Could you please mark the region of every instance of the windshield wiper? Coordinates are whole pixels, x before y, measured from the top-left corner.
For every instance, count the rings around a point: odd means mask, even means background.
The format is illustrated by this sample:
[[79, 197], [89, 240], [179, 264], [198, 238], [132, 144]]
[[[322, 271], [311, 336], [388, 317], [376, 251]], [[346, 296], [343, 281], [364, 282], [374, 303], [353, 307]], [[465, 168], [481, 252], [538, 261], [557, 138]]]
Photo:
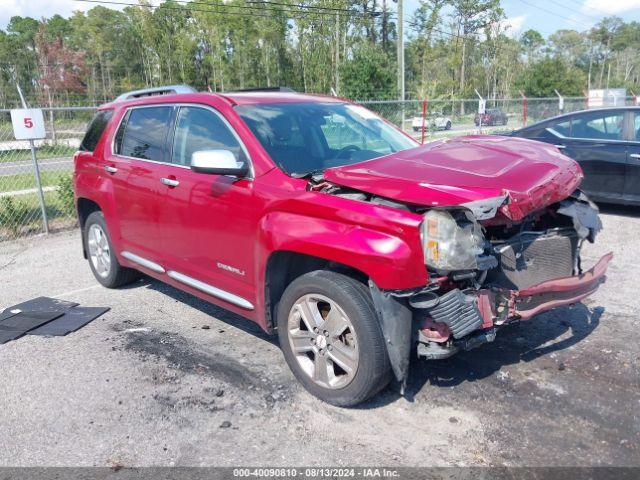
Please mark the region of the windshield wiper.
[[296, 172], [291, 174], [291, 177], [296, 178], [306, 178], [314, 180], [321, 180], [323, 179], [323, 175], [324, 169], [318, 169], [302, 173]]

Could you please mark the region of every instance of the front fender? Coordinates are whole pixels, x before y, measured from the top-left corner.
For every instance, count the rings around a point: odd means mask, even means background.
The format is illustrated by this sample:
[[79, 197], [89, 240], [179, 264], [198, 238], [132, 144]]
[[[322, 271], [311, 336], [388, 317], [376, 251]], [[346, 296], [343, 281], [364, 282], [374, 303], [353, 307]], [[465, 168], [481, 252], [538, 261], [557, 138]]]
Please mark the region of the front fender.
[[265, 249], [259, 256], [261, 265], [265, 265], [270, 253], [276, 251], [289, 251], [308, 255], [339, 263], [351, 267], [364, 273], [381, 289], [407, 289], [422, 286], [427, 282], [427, 272], [421, 257], [421, 253], [412, 248], [406, 240], [395, 235], [361, 226], [323, 218], [316, 218], [289, 212], [272, 212], [263, 217], [259, 230], [263, 238], [257, 243]]

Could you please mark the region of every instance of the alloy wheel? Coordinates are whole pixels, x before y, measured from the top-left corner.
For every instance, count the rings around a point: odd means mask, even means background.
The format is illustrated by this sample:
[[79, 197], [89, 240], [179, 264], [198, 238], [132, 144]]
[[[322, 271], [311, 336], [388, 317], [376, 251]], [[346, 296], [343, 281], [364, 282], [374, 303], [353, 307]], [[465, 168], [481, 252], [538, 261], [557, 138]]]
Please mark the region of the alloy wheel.
[[90, 226], [87, 238], [90, 259], [95, 271], [100, 277], [105, 278], [109, 275], [111, 267], [111, 262], [110, 249], [106, 234], [100, 225], [94, 223]]
[[335, 389], [347, 386], [353, 379], [357, 371], [359, 360], [359, 351], [355, 329], [349, 318], [338, 304], [325, 296], [317, 294], [308, 294], [299, 298], [294, 304], [290, 311], [288, 321], [288, 337], [291, 349], [300, 367], [316, 384], [325, 388]]

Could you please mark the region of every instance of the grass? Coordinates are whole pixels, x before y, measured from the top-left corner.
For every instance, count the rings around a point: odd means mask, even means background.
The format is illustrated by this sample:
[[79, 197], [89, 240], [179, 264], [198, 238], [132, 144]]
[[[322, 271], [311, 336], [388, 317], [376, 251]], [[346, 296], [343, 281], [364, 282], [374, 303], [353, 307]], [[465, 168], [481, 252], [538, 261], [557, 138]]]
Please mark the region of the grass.
[[[35, 176], [32, 171], [18, 174], [0, 176], [0, 192], [6, 192], [23, 190], [36, 188]], [[69, 172], [63, 171], [40, 171], [41, 181], [41, 185], [44, 187], [60, 185], [64, 178], [69, 176]]]
[[[0, 208], [6, 209], [0, 212], [0, 241], [12, 238], [15, 238], [43, 232], [42, 216], [38, 197], [36, 193], [23, 195], [13, 197], [14, 211], [21, 216], [17, 219], [11, 219], [11, 222], [2, 221], [3, 213], [7, 213], [5, 203], [0, 204]], [[68, 207], [61, 198], [59, 192], [54, 191], [44, 193], [45, 202], [45, 206], [49, 222], [49, 228], [53, 231], [73, 227], [78, 223], [74, 213], [70, 213]]]
[[[77, 148], [64, 145], [44, 145], [37, 148], [36, 151], [37, 158], [47, 158], [70, 157], [76, 152]], [[12, 149], [10, 150], [6, 150], [0, 151], [0, 163], [6, 163], [20, 161], [31, 160], [31, 149]]]

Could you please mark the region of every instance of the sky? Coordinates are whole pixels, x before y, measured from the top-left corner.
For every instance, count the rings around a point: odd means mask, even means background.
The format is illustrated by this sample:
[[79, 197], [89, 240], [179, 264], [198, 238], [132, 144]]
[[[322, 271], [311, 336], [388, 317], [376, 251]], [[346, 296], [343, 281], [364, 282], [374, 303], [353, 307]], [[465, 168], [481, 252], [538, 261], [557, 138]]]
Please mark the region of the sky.
[[[509, 33], [513, 36], [517, 36], [528, 29], [536, 29], [546, 37], [558, 29], [586, 30], [606, 16], [616, 15], [627, 21], [635, 20], [640, 22], [640, 0], [501, 0], [507, 18], [504, 25], [509, 25]], [[67, 17], [75, 10], [86, 10], [96, 5], [72, 0], [0, 0], [0, 28], [4, 29], [12, 16], [18, 15], [36, 18], [47, 17], [57, 14]], [[419, 0], [404, 0], [407, 19], [419, 4]]]

